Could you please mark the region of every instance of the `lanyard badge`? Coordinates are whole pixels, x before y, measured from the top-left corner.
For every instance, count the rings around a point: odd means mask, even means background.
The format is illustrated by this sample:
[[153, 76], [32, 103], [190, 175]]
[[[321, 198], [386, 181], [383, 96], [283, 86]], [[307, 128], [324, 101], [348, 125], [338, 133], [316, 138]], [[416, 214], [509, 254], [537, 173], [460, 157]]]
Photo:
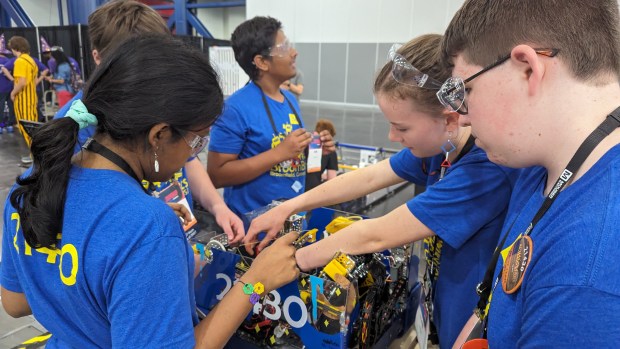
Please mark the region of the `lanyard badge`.
[[526, 271], [531, 261], [533, 246], [533, 241], [529, 235], [528, 235], [518, 237], [511, 247], [506, 258], [502, 271], [502, 289], [508, 294], [513, 294], [520, 288]]

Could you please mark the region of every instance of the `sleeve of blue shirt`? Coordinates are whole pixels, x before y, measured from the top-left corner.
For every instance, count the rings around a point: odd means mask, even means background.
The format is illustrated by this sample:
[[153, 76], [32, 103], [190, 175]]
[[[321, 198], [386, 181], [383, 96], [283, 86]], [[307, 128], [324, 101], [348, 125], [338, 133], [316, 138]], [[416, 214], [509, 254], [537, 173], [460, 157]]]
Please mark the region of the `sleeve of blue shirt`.
[[108, 305], [113, 347], [124, 348], [189, 348], [194, 346], [194, 338], [192, 314], [194, 307], [190, 298], [188, 267], [189, 249], [182, 236], [176, 237], [164, 236], [139, 247], [123, 264], [122, 268], [113, 280], [109, 294]]
[[[485, 154], [481, 152], [469, 155], [461, 159], [459, 164], [454, 166], [444, 179], [429, 187], [422, 193], [407, 202], [407, 206], [414, 216], [452, 247], [457, 249], [482, 228], [506, 210], [512, 187], [512, 184], [505, 171], [498, 166], [488, 161]], [[407, 167], [410, 173], [419, 167], [420, 174], [408, 173], [413, 180], [419, 181], [423, 175], [420, 164], [414, 164]]]
[[16, 232], [16, 223], [11, 217], [14, 212], [9, 201], [10, 192], [5, 204], [2, 244], [2, 257], [0, 265], [0, 284], [7, 290], [18, 293], [24, 293], [19, 282], [18, 275], [15, 265], [14, 260], [17, 256], [15, 255], [18, 253], [13, 242]]
[[248, 129], [246, 121], [241, 112], [238, 111], [236, 107], [226, 104], [223, 113], [217, 120], [213, 126], [210, 133], [209, 151], [230, 154], [240, 154], [246, 142], [246, 133]]

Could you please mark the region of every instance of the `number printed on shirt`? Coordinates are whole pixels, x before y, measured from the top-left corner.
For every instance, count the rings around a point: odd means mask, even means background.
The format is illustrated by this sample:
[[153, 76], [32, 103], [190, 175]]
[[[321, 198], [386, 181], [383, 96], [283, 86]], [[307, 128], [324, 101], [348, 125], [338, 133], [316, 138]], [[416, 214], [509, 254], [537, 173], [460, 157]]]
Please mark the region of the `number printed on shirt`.
[[[46, 262], [52, 264], [56, 264], [58, 261], [59, 275], [64, 285], [71, 286], [75, 285], [77, 279], [78, 265], [79, 262], [77, 249], [71, 244], [64, 244], [60, 250], [43, 247], [34, 250], [39, 253], [47, 255]], [[19, 213], [13, 212], [10, 219], [16, 221], [16, 231], [13, 240], [13, 244], [17, 252], [20, 253], [20, 249], [17, 243], [17, 238], [21, 228], [21, 223]], [[65, 275], [62, 268], [63, 264], [63, 258], [67, 258], [67, 254], [70, 259], [71, 266], [69, 275]], [[28, 256], [32, 256], [32, 248], [24, 239], [24, 255]]]

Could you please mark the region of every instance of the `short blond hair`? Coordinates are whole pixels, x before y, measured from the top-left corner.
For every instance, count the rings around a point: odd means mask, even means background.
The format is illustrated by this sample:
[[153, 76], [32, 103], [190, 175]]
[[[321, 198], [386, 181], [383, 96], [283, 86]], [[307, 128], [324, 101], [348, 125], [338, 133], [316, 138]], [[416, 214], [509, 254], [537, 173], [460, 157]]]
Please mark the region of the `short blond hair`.
[[98, 51], [100, 57], [105, 57], [107, 53], [127, 39], [135, 35], [152, 34], [171, 34], [163, 18], [152, 8], [142, 3], [131, 0], [115, 0], [107, 3], [96, 9], [88, 18], [88, 30], [92, 47]]

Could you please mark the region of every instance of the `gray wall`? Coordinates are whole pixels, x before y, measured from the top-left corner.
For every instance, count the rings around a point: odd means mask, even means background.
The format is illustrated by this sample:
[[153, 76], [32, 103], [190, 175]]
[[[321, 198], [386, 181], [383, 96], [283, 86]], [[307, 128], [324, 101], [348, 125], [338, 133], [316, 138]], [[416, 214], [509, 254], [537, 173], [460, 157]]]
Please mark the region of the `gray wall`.
[[375, 75], [387, 60], [387, 52], [393, 43], [299, 43], [295, 45], [299, 53], [297, 59], [297, 68], [304, 73], [304, 93], [300, 99], [310, 101], [321, 101], [351, 104], [369, 105], [375, 103], [372, 91]]

